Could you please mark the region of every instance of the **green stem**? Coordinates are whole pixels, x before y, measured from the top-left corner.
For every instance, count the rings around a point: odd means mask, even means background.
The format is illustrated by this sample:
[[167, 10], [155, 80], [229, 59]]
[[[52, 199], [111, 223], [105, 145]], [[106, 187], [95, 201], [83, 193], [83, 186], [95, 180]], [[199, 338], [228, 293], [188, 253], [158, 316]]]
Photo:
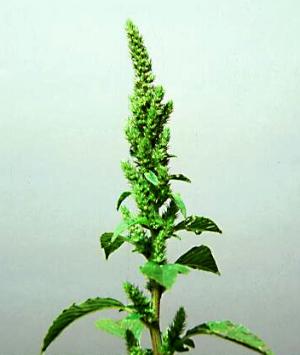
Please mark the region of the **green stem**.
[[161, 335], [159, 322], [160, 320], [160, 305], [161, 293], [160, 286], [158, 285], [153, 285], [153, 288], [151, 292], [152, 296], [152, 304], [154, 309], [156, 321], [151, 324], [150, 329], [151, 340], [152, 342], [153, 355], [161, 355], [160, 349], [161, 347]]

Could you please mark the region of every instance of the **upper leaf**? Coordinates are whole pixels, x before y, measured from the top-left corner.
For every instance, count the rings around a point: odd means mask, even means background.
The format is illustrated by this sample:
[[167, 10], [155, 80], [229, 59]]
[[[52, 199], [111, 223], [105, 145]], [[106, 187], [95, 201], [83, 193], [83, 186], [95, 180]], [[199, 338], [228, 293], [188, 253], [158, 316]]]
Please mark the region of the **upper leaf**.
[[191, 183], [191, 180], [189, 178], [182, 174], [172, 174], [174, 175], [170, 175], [169, 180], [177, 180], [186, 182]]
[[149, 261], [140, 268], [141, 272], [151, 279], [154, 280], [167, 289], [170, 289], [175, 282], [178, 274], [184, 273], [185, 274], [189, 272], [189, 270], [186, 266], [178, 264], [168, 264], [160, 265], [152, 261]]
[[163, 220], [172, 219], [174, 222], [177, 217], [177, 214], [179, 210], [179, 209], [177, 205], [174, 200], [175, 199], [170, 199], [169, 203], [168, 203], [167, 207], [163, 213], [162, 214], [162, 218]]
[[145, 178], [155, 186], [157, 186], [159, 183], [158, 177], [156, 175], [153, 171], [149, 171], [144, 174]]
[[105, 308], [116, 308], [121, 310], [125, 307], [122, 303], [115, 299], [111, 298], [96, 298], [94, 299], [90, 299], [78, 305], [74, 304], [68, 308], [63, 311], [54, 321], [47, 333], [44, 339], [42, 347], [42, 352], [44, 352], [47, 348], [60, 333], [70, 324], [77, 319], [89, 313], [101, 310]]
[[195, 335], [202, 334], [214, 335], [234, 342], [249, 348], [255, 351], [265, 355], [274, 355], [271, 349], [266, 345], [264, 341], [259, 338], [248, 329], [242, 325], [234, 324], [230, 321], [211, 321], [197, 326], [191, 329], [186, 332], [185, 337], [188, 338]]
[[192, 248], [176, 260], [176, 263], [185, 265], [190, 267], [194, 269], [197, 269], [212, 272], [218, 274], [220, 274], [217, 266], [213, 256], [210, 249], [206, 246], [204, 245], [200, 245], [202, 246], [197, 246]]
[[108, 259], [109, 255], [119, 248], [124, 242], [126, 240], [121, 236], [119, 236], [112, 242], [113, 233], [105, 233], [101, 235], [100, 240], [101, 246], [104, 250], [106, 259]]
[[184, 221], [183, 221], [176, 225], [174, 229], [176, 231], [184, 229], [188, 231], [194, 232], [194, 233], [199, 235], [200, 234], [205, 231], [215, 232], [222, 233], [222, 232], [216, 224], [216, 223], [211, 220], [208, 218], [200, 216], [193, 216], [195, 215], [187, 217]]
[[148, 225], [148, 220], [144, 217], [138, 217], [136, 218], [135, 218], [123, 220], [119, 223], [114, 231], [111, 241], [112, 242], [114, 242], [120, 234], [128, 229], [132, 226], [138, 224]]
[[119, 208], [122, 203], [127, 197], [131, 195], [131, 191], [124, 191], [120, 196], [118, 200], [116, 209], [119, 210]]
[[172, 197], [177, 206], [185, 218], [186, 218], [186, 207], [179, 193], [172, 193]]

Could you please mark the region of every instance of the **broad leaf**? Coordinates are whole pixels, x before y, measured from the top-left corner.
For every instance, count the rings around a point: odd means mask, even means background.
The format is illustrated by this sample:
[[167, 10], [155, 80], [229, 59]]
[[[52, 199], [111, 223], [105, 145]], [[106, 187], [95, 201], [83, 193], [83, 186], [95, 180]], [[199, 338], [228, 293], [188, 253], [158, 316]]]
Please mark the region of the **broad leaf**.
[[184, 203], [179, 193], [172, 193], [172, 196], [174, 201], [184, 217], [186, 218], [186, 208]]
[[111, 334], [112, 335], [120, 337], [125, 337], [126, 329], [123, 329], [121, 325], [121, 321], [118, 321], [110, 319], [101, 319], [95, 322], [96, 326], [96, 327], [101, 330], [105, 331]]
[[186, 182], [191, 183], [191, 180], [189, 178], [182, 174], [172, 174], [174, 175], [170, 175], [169, 180], [177, 180]]
[[159, 181], [156, 175], [153, 171], [149, 171], [144, 174], [145, 178], [155, 186], [157, 186], [159, 183]]
[[121, 320], [103, 319], [96, 321], [96, 327], [109, 333], [115, 336], [119, 336], [120, 337], [125, 338], [126, 334], [126, 330], [130, 330], [133, 334], [136, 339], [140, 340], [141, 336], [144, 326], [141, 320], [140, 321], [141, 316], [135, 313], [129, 315]]
[[79, 318], [87, 314], [104, 309], [109, 308], [116, 308], [121, 310], [125, 307], [122, 303], [117, 300], [110, 298], [96, 298], [94, 299], [90, 299], [78, 305], [74, 304], [65, 310], [55, 319], [53, 323], [49, 329], [47, 334], [44, 339], [42, 347], [42, 352], [44, 352], [47, 348], [60, 333], [70, 324]]
[[215, 232], [222, 233], [222, 232], [216, 224], [216, 223], [211, 220], [208, 218], [200, 216], [189, 216], [183, 221], [176, 225], [174, 229], [176, 231], [184, 229], [188, 231], [194, 232], [194, 233], [198, 235], [205, 231]]
[[136, 223], [135, 220], [122, 220], [117, 226], [114, 231], [113, 234], [111, 241], [114, 242], [121, 233], [127, 230], [130, 226], [135, 224]]
[[211, 322], [204, 323], [191, 329], [186, 332], [185, 337], [188, 338], [195, 335], [199, 335], [203, 334], [214, 335], [234, 342], [244, 346], [262, 354], [267, 355], [274, 355], [271, 349], [259, 338], [248, 329], [242, 325], [234, 324], [230, 321], [209, 321]]
[[117, 202], [117, 206], [116, 209], [119, 210], [119, 208], [122, 203], [127, 197], [131, 195], [131, 192], [130, 191], [126, 191], [122, 193], [119, 198]]
[[105, 233], [101, 235], [100, 240], [101, 246], [104, 250], [106, 259], [108, 259], [109, 255], [119, 248], [124, 242], [126, 240], [121, 236], [119, 236], [112, 242], [113, 233]]
[[128, 229], [132, 226], [138, 224], [146, 225], [148, 224], [148, 220], [144, 217], [136, 217], [138, 218], [126, 219], [128, 220], [123, 220], [119, 223], [114, 231], [111, 241], [112, 242], [114, 242], [120, 235], [120, 234]]
[[137, 313], [134, 313], [130, 314], [122, 320], [122, 324], [123, 326], [126, 330], [130, 330], [134, 335], [136, 339], [140, 340], [144, 327], [144, 325], [142, 321], [141, 320], [141, 315]]
[[212, 272], [218, 274], [220, 274], [217, 266], [213, 256], [210, 249], [206, 246], [204, 245], [200, 245], [202, 246], [197, 246], [192, 248], [176, 260], [176, 263], [180, 264], [185, 265], [194, 269], [197, 269]]
[[151, 279], [156, 281], [167, 289], [170, 289], [176, 280], [178, 274], [185, 274], [189, 272], [189, 270], [186, 266], [178, 264], [168, 264], [160, 265], [154, 262], [150, 261], [140, 267], [141, 272]]

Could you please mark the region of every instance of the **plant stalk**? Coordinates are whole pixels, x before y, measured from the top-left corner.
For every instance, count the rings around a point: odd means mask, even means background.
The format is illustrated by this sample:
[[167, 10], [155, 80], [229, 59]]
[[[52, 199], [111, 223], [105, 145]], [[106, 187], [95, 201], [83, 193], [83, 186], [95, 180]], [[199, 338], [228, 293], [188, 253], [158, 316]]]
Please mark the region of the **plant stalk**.
[[156, 284], [155, 284], [151, 292], [152, 296], [152, 304], [154, 309], [156, 321], [151, 324], [150, 329], [151, 341], [152, 343], [153, 355], [161, 355], [160, 349], [161, 347], [161, 334], [159, 320], [160, 322], [160, 305], [161, 293], [160, 286]]
[[161, 346], [161, 336], [159, 322], [160, 311], [160, 307], [161, 291], [159, 285], [154, 285], [152, 291], [151, 290], [152, 298], [152, 302], [154, 310], [156, 320], [152, 325], [151, 323], [150, 332], [152, 345], [153, 355], [159, 355], [161, 354], [160, 350]]

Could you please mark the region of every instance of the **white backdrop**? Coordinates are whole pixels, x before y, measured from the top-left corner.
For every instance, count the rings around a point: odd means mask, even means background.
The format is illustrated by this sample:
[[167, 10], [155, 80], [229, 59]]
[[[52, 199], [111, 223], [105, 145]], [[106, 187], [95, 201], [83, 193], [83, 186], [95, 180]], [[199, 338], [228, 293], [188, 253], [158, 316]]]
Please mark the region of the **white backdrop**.
[[[66, 306], [93, 296], [112, 296], [125, 301], [121, 285], [123, 279], [143, 283], [143, 279], [136, 270], [143, 260], [125, 247], [105, 261], [97, 239], [101, 233], [112, 230], [121, 218], [114, 208], [118, 197], [127, 185], [120, 168], [120, 160], [128, 158], [128, 147], [123, 131], [128, 114], [128, 96], [132, 90], [133, 71], [128, 53], [124, 25], [127, 18], [131, 18], [139, 27], [151, 56], [157, 81], [165, 87], [167, 99], [174, 100], [174, 112], [171, 119], [171, 152], [179, 157], [172, 162], [172, 172], [185, 174], [192, 179], [192, 185], [177, 182], [175, 186], [186, 201], [188, 212], [208, 216], [217, 222], [223, 230], [223, 236], [207, 235], [199, 237], [183, 233], [183, 242], [170, 242], [170, 261], [195, 244], [205, 243], [211, 247], [220, 269], [221, 277], [196, 271], [181, 279], [163, 300], [162, 323], [166, 326], [180, 305], [185, 305], [191, 326], [210, 319], [228, 319], [245, 324], [269, 343], [278, 355], [296, 355], [299, 351], [299, 211], [300, 152], [299, 148], [300, 6], [298, 1], [285, 0], [219, 1], [119, 1], [13, 0], [1, 3], [0, 20], [1, 49], [0, 54], [0, 132], [1, 206], [0, 275], [1, 355], [26, 355], [37, 354], [44, 334], [55, 316]], [[118, 355], [124, 352], [122, 342], [94, 328], [94, 320], [107, 313], [89, 316], [75, 323], [49, 348], [48, 355]], [[251, 355], [251, 351], [218, 339], [199, 336], [194, 354]]]

